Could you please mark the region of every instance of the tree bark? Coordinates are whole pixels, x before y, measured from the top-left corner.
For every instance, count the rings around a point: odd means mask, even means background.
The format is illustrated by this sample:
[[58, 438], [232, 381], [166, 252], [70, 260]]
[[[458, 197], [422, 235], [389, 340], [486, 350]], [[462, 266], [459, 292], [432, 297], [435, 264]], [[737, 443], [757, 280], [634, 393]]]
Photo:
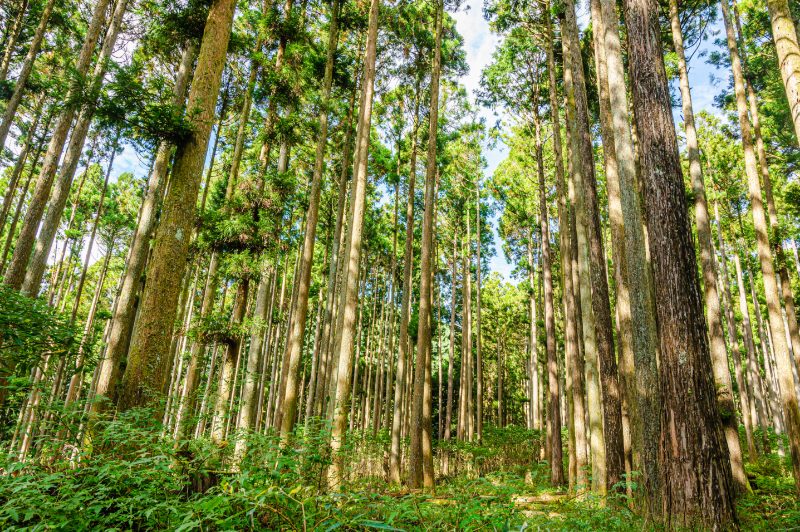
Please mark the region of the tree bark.
[[227, 50], [236, 3], [232, 0], [218, 0], [212, 5], [207, 21], [187, 107], [196, 111], [190, 120], [195, 130], [188, 140], [178, 148], [173, 167], [170, 190], [165, 200], [151, 265], [152, 272], [141, 301], [141, 318], [132, 339], [119, 407], [123, 411], [150, 403], [152, 391], [159, 390], [164, 378], [164, 364], [169, 346], [182, 277], [184, 272], [200, 182]]
[[[69, 145], [51, 195], [50, 202], [37, 236], [32, 252], [26, 247], [17, 245], [7, 275], [11, 274], [13, 267], [26, 268], [20, 292], [34, 298], [38, 291], [52, 244], [58, 228], [69, 193], [76, 168], [79, 163], [81, 153], [96, 107], [97, 97], [120, 30], [127, 5], [127, 0], [118, 0], [113, 16], [106, 33], [99, 56], [92, 75], [89, 87], [88, 102], [82, 109], [73, 130]], [[18, 249], [21, 253], [19, 258], [30, 254], [30, 261], [26, 266], [16, 260]], [[26, 213], [26, 224], [29, 219]], [[22, 232], [27, 228], [23, 225]]]
[[708, 332], [718, 404], [729, 453], [734, 484], [739, 495], [747, 494], [748, 483], [744, 468], [727, 354], [722, 323], [719, 295], [716, 281], [711, 231], [692, 103], [677, 0], [669, 0], [669, 10], [673, 40], [678, 60], [678, 64], [689, 170], [694, 197], [694, 207], [704, 291], [704, 299], [708, 323]]
[[[590, 426], [590, 439], [592, 470], [592, 478], [601, 492], [605, 492], [607, 484], [605, 449], [605, 436], [603, 432], [602, 407], [598, 371], [598, 350], [590, 277], [590, 264], [582, 177], [584, 161], [581, 155], [581, 143], [578, 132], [576, 87], [579, 79], [575, 74], [575, 64], [580, 62], [580, 55], [574, 57], [577, 47], [571, 46], [578, 37], [571, 35], [577, 26], [562, 19], [562, 44], [564, 52], [564, 89], [567, 101], [567, 124], [570, 129], [568, 137], [570, 144], [569, 156], [572, 170], [569, 175], [569, 189], [570, 203], [574, 206], [577, 237], [578, 273], [580, 301], [586, 378], [587, 407]], [[565, 7], [566, 17], [575, 17], [573, 4]], [[593, 167], [593, 158], [587, 162]]]
[[[147, 192], [143, 201], [137, 227], [130, 244], [127, 264], [111, 323], [105, 353], [105, 362], [99, 375], [96, 394], [100, 396], [109, 398], [113, 395], [118, 375], [119, 364], [124, 357], [128, 346], [128, 336], [136, 310], [135, 305], [150, 248], [151, 237], [157, 220], [159, 203], [163, 197], [172, 147], [169, 143], [161, 142], [155, 162], [148, 184]], [[173, 104], [179, 107], [183, 105], [196, 48], [194, 43], [188, 42], [184, 50], [173, 90]], [[96, 400], [91, 407], [96, 412], [103, 404]]]
[[[796, 495], [800, 497], [800, 411], [794, 387], [791, 356], [786, 338], [780, 301], [770, 245], [755, 154], [754, 150], [743, 81], [742, 68], [727, 0], [721, 0], [733, 75], [740, 129], [745, 159], [745, 166], [748, 182], [749, 196], [755, 231], [757, 248], [761, 267], [770, 326], [778, 367], [778, 378], [791, 451]], [[784, 79], [788, 79], [786, 74], [792, 60], [786, 58], [786, 47], [790, 44], [797, 50], [796, 36], [781, 20], [782, 6], [788, 5], [780, 0], [771, 0], [768, 4], [773, 22], [773, 29]], [[791, 108], [796, 125], [796, 132], [800, 132], [800, 109]], [[785, 22], [791, 24], [786, 7]], [[795, 101], [792, 94], [787, 92], [790, 102]]]
[[724, 289], [724, 303], [731, 354], [733, 360], [742, 413], [748, 448], [749, 460], [754, 464], [758, 464], [758, 457], [753, 436], [753, 420], [751, 416], [751, 399], [744, 376], [733, 307], [733, 300], [731, 292], [727, 266], [727, 257], [722, 236], [721, 225], [717, 206], [715, 204], [715, 213], [717, 221], [717, 227], [719, 246], [721, 257], [721, 273]]
[[735, 501], [735, 493], [726, 443], [720, 422], [701, 297], [697, 280], [698, 272], [679, 155], [661, 43], [657, 3], [652, 0], [624, 0], [634, 109], [640, 144], [640, 159], [649, 238], [652, 254], [660, 344], [659, 374], [661, 389], [661, 473], [663, 494], [663, 513], [668, 527], [714, 527], [720, 530], [738, 530]]
[[352, 349], [354, 340], [355, 318], [355, 310], [357, 303], [357, 282], [361, 255], [368, 161], [374, 89], [378, 18], [380, 4], [380, 0], [371, 0], [368, 34], [364, 67], [364, 81], [359, 114], [359, 123], [354, 162], [354, 181], [350, 220], [345, 253], [346, 267], [343, 271], [342, 293], [340, 310], [343, 314], [343, 323], [340, 348], [333, 354], [339, 358], [337, 386], [334, 407], [334, 416], [331, 437], [331, 446], [333, 462], [329, 472], [329, 481], [332, 486], [338, 486], [342, 479], [343, 467], [339, 454], [344, 442], [348, 416], [347, 399], [349, 395]]
[[[434, 485], [434, 475], [432, 457], [432, 435], [430, 429], [430, 385], [432, 352], [431, 329], [433, 299], [432, 294], [432, 263], [436, 183], [438, 123], [439, 81], [441, 66], [441, 42], [442, 36], [443, 0], [436, 0], [436, 38], [430, 84], [429, 131], [425, 185], [420, 266], [420, 282], [418, 352], [416, 363], [409, 463], [409, 485], [414, 488], [420, 488], [424, 484], [425, 489], [432, 489]], [[480, 437], [482, 407], [479, 402], [478, 436]], [[481, 401], [479, 368], [478, 400]], [[424, 416], [424, 411], [427, 407], [428, 416]], [[427, 417], [428, 422], [424, 422], [423, 417]]]
[[[3, 279], [3, 284], [15, 290], [21, 288], [28, 262], [33, 249], [39, 224], [51, 193], [51, 188], [67, 136], [77, 110], [75, 106], [68, 106], [61, 110], [44, 159], [43, 164], [30, 201], [11, 261]], [[105, 22], [109, 0], [98, 0], [94, 8], [92, 17], [74, 70], [78, 76], [84, 76], [89, 68], [100, 32]], [[71, 101], [81, 89], [77, 81], [73, 81], [64, 101]], [[3, 401], [4, 392], [0, 391], [0, 405]]]
[[405, 249], [404, 254], [403, 294], [401, 300], [401, 308], [399, 338], [399, 347], [394, 398], [393, 425], [392, 423], [389, 463], [389, 484], [400, 484], [401, 450], [400, 446], [402, 414], [403, 416], [402, 400], [406, 392], [405, 385], [410, 358], [408, 356], [408, 325], [410, 317], [413, 251], [414, 221], [414, 193], [416, 177], [418, 115], [419, 111], [419, 79], [415, 85], [414, 118], [411, 152], [409, 167], [409, 178], [407, 188]]
[[311, 272], [313, 265], [322, 177], [327, 140], [328, 110], [331, 90], [334, 56], [338, 42], [338, 14], [341, 2], [337, 0], [334, 5], [330, 23], [326, 66], [324, 78], [319, 130], [317, 138], [314, 171], [310, 194], [299, 273], [297, 299], [293, 323], [289, 333], [286, 356], [289, 360], [286, 390], [282, 405], [284, 412], [280, 429], [284, 442], [294, 428], [297, 403], [299, 369], [302, 343], [306, 325]]

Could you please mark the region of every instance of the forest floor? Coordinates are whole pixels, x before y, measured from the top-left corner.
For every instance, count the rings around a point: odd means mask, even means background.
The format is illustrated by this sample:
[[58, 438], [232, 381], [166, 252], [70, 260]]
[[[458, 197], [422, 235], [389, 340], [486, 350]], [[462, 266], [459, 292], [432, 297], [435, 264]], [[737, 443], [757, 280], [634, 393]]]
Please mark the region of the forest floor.
[[[634, 532], [663, 529], [642, 516], [627, 497], [601, 498], [590, 493], [580, 496], [550, 489], [547, 463], [538, 460], [538, 432], [518, 429], [492, 430], [483, 447], [455, 444], [446, 450], [452, 475], [438, 477], [435, 489], [428, 494], [383, 482], [385, 436], [352, 435], [348, 469], [351, 479], [335, 490], [323, 489], [328, 461], [322, 442], [309, 437], [294, 449], [282, 450], [274, 439], [265, 436], [251, 441], [246, 458], [237, 470], [229, 466], [233, 444], [216, 447], [202, 440], [191, 442], [191, 451], [175, 451], [174, 440], [161, 439], [135, 419], [121, 419], [107, 424], [95, 434], [92, 447], [78, 451], [79, 461], [71, 460], [68, 451], [56, 442], [40, 442], [38, 458], [23, 462], [0, 457], [0, 531], [61, 531], [287, 531], [318, 532], [383, 530], [417, 532], [450, 531], [511, 531], [534, 530]], [[773, 453], [746, 467], [754, 493], [738, 502], [738, 513], [742, 531], [800, 531], [800, 506], [795, 499], [789, 459]], [[57, 459], [53, 449], [62, 448]]]

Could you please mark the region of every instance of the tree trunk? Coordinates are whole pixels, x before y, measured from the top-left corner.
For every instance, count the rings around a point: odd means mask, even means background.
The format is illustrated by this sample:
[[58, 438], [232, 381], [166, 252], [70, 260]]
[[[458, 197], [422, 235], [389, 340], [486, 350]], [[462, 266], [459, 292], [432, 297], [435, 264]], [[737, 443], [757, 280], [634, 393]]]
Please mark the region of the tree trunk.
[[[44, 7], [39, 24], [36, 29], [32, 40], [28, 45], [28, 50], [20, 72], [15, 82], [14, 91], [6, 106], [0, 126], [0, 146], [4, 146], [10, 128], [22, 99], [29, 77], [33, 70], [35, 60], [41, 48], [41, 44], [47, 29], [55, 4], [55, 0], [48, 0]], [[2, 67], [0, 67], [0, 81], [5, 81], [8, 68], [8, 62], [14, 44], [12, 40], [7, 48]], [[99, 3], [108, 4], [107, 0]], [[90, 24], [89, 32], [93, 28]], [[43, 94], [41, 100], [45, 99]], [[25, 0], [26, 5], [29, 0]], [[103, 11], [102, 16], [106, 16]]]
[[571, 26], [569, 31], [571, 51], [570, 56], [573, 61], [573, 85], [576, 113], [576, 127], [579, 140], [584, 199], [585, 219], [589, 250], [591, 285], [591, 298], [594, 317], [600, 378], [602, 382], [601, 390], [603, 429], [605, 442], [605, 488], [613, 487], [621, 481], [624, 470], [624, 447], [622, 431], [621, 405], [608, 284], [596, 179], [594, 168], [594, 158], [583, 70], [578, 39], [578, 29], [573, 5], [566, 4], [566, 23]]
[[[796, 27], [791, 17], [787, 0], [767, 0], [767, 5], [771, 21], [772, 35], [774, 42], [779, 66], [784, 85], [797, 139], [800, 143], [800, 49]], [[795, 469], [796, 485], [798, 477]]]
[[[135, 305], [150, 248], [151, 235], [155, 227], [160, 203], [166, 186], [168, 166], [172, 148], [167, 142], [161, 143], [149, 181], [146, 194], [143, 200], [138, 224], [130, 244], [127, 264], [109, 331], [109, 335], [105, 353], [105, 362], [99, 375], [96, 393], [103, 397], [111, 398], [118, 378], [118, 367], [126, 352], [128, 344], [127, 340], [135, 315]], [[185, 100], [185, 94], [196, 49], [196, 45], [189, 41], [184, 50], [173, 90], [173, 105], [182, 106]], [[92, 407], [94, 411], [102, 407], [102, 403], [95, 401]]]
[[[575, 293], [580, 295], [580, 301], [586, 377], [587, 409], [589, 419], [592, 472], [592, 478], [602, 493], [606, 487], [605, 439], [603, 434], [600, 389], [598, 373], [598, 352], [591, 291], [589, 255], [583, 192], [581, 146], [578, 131], [577, 117], [575, 64], [580, 61], [580, 57], [571, 57], [576, 53], [571, 44], [577, 37], [571, 35], [575, 26], [562, 19], [562, 43], [564, 54], [564, 89], [566, 96], [567, 123], [569, 130], [567, 138], [570, 144], [568, 154], [571, 166], [569, 177], [569, 190], [570, 204], [574, 206], [577, 238], [577, 255], [578, 287]], [[566, 8], [567, 16], [574, 18], [574, 5]]]
[[165, 200], [151, 265], [151, 274], [140, 304], [141, 314], [131, 345], [119, 407], [124, 410], [150, 403], [152, 390], [160, 389], [166, 368], [163, 363], [169, 346], [182, 277], [185, 268], [191, 229], [210, 133], [236, 5], [233, 0], [218, 0], [212, 5], [207, 21], [187, 107], [196, 110], [191, 120], [195, 132], [178, 149], [173, 167], [170, 190]]
[[[800, 412], [794, 387], [791, 356], [786, 339], [780, 301], [769, 240], [756, 159], [748, 117], [741, 64], [727, 0], [721, 1], [733, 74], [739, 122], [745, 158], [745, 166], [758, 253], [761, 266], [770, 325], [778, 367], [778, 376], [791, 451], [796, 495], [800, 496]], [[795, 32], [787, 30], [794, 27], [788, 16], [788, 8], [784, 0], [769, 0], [768, 5], [773, 23], [773, 30], [777, 49], [785, 82], [797, 75], [793, 72], [788, 76], [789, 69], [794, 70], [792, 63], [797, 63], [797, 58], [792, 59], [787, 56], [787, 46], [799, 53]], [[791, 84], [786, 82], [788, 96], [796, 126], [796, 132], [800, 132], [800, 109], [795, 108], [799, 94], [788, 91]]]
[[739, 438], [738, 424], [733, 396], [727, 351], [724, 339], [719, 297], [715, 274], [714, 257], [711, 236], [711, 231], [692, 103], [677, 0], [669, 0], [669, 9], [673, 40], [678, 59], [678, 63], [689, 169], [694, 198], [694, 206], [704, 291], [704, 298], [708, 323], [708, 334], [719, 410], [728, 447], [734, 484], [739, 495], [747, 494], [748, 482], [745, 473]]
[[[35, 245], [32, 250], [25, 246], [17, 245], [7, 275], [12, 275], [12, 268], [26, 268], [20, 292], [34, 298], [38, 291], [52, 244], [59, 225], [86, 137], [96, 108], [97, 97], [121, 27], [128, 0], [118, 0], [113, 17], [106, 32], [101, 51], [91, 78], [87, 103], [83, 108], [73, 129], [68, 148], [57, 179], [54, 185], [47, 211], [39, 229]], [[20, 251], [19, 259], [31, 257], [27, 265], [17, 262], [17, 251]], [[26, 225], [29, 219], [26, 213]], [[22, 231], [27, 230], [24, 224]]]
[[287, 376], [287, 385], [282, 405], [284, 413], [280, 429], [283, 438], [287, 438], [294, 428], [297, 402], [299, 368], [301, 355], [301, 346], [306, 324], [311, 273], [313, 265], [322, 177], [327, 140], [328, 109], [332, 80], [334, 55], [338, 44], [338, 14], [341, 2], [337, 0], [334, 5], [330, 22], [328, 46], [325, 74], [323, 84], [322, 107], [320, 114], [320, 127], [317, 138], [314, 171], [310, 194], [299, 273], [297, 299], [293, 323], [289, 333], [286, 356], [289, 360]]
[[[431, 76], [429, 118], [429, 142], [427, 154], [420, 266], [420, 283], [418, 349], [415, 374], [409, 465], [409, 486], [416, 488], [424, 487], [430, 490], [434, 485], [434, 474], [431, 450], [432, 440], [429, 424], [423, 421], [423, 416], [430, 422], [430, 384], [432, 349], [431, 334], [432, 308], [432, 264], [435, 202], [437, 167], [436, 163], [438, 127], [439, 80], [441, 66], [441, 50], [443, 7], [442, 0], [437, 0], [436, 21], [436, 38]], [[478, 434], [480, 439], [480, 429], [482, 409], [479, 402]], [[480, 368], [479, 371], [478, 400], [481, 401], [480, 386]], [[423, 414], [424, 409], [428, 409], [428, 417]]]
[[724, 302], [729, 340], [731, 347], [731, 356], [733, 360], [742, 413], [745, 429], [748, 448], [749, 460], [754, 464], [758, 464], [758, 456], [754, 442], [751, 412], [751, 399], [744, 376], [733, 307], [733, 301], [728, 274], [726, 253], [722, 236], [721, 225], [717, 206], [715, 204], [715, 211], [720, 252], [721, 256], [721, 276], [723, 280], [724, 292]]
[[401, 300], [401, 308], [399, 338], [399, 347], [394, 398], [394, 407], [389, 460], [389, 484], [400, 484], [401, 450], [400, 445], [402, 414], [402, 400], [406, 392], [405, 387], [407, 376], [407, 370], [410, 360], [407, 353], [408, 339], [408, 326], [411, 308], [413, 247], [414, 203], [416, 172], [416, 161], [419, 102], [419, 79], [415, 86], [414, 119], [407, 191], [405, 248], [404, 254], [403, 294]]
[[345, 255], [346, 267], [343, 271], [342, 292], [340, 310], [343, 315], [343, 323], [340, 348], [333, 354], [339, 358], [337, 386], [334, 407], [334, 417], [331, 438], [331, 446], [333, 461], [329, 477], [331, 486], [338, 486], [342, 479], [343, 467], [339, 453], [344, 441], [347, 424], [348, 411], [346, 402], [349, 394], [352, 350], [355, 330], [355, 310], [357, 303], [357, 281], [361, 255], [368, 161], [374, 88], [378, 17], [380, 4], [380, 0], [371, 0], [368, 35], [364, 68], [364, 81], [359, 114], [359, 123], [354, 162], [354, 179], [353, 194]]
[[712, 526], [721, 530], [738, 529], [735, 494], [726, 442], [721, 427], [702, 303], [697, 277], [698, 273], [681, 167], [661, 44], [657, 3], [652, 0], [624, 0], [635, 117], [641, 145], [640, 158], [649, 238], [652, 254], [660, 344], [659, 374], [661, 389], [661, 466], [664, 515], [668, 527]]
[[[4, 276], [3, 284], [15, 290], [20, 290], [34, 244], [39, 225], [50, 195], [53, 182], [67, 136], [77, 110], [75, 106], [68, 106], [61, 110], [36, 183], [11, 262]], [[87, 30], [83, 45], [74, 69], [78, 76], [84, 76], [89, 68], [100, 32], [105, 22], [109, 0], [98, 0], [93, 11], [92, 19]], [[82, 88], [74, 81], [63, 101], [71, 101]], [[0, 391], [0, 405], [5, 393]]]
[[32, 147], [36, 131], [40, 120], [45, 99], [46, 99], [44, 94], [39, 97], [34, 110], [32, 120], [27, 130], [25, 142], [16, 162], [13, 172], [8, 183], [8, 190], [3, 199], [3, 203], [0, 209], [0, 235], [5, 228], [5, 223], [17, 189], [20, 177], [24, 169], [25, 163]]
[[[217, 392], [217, 402], [215, 410], [212, 431], [212, 441], [219, 446], [225, 438], [225, 428], [227, 424], [227, 418], [230, 412], [230, 402], [234, 392], [234, 382], [239, 362], [239, 351], [242, 341], [240, 337], [227, 339], [226, 351], [222, 363], [219, 386]], [[230, 321], [235, 325], [241, 323], [246, 311], [249, 288], [249, 280], [245, 278], [239, 281], [235, 298], [234, 307]]]
[[[559, 114], [559, 101], [556, 80], [552, 20], [548, 14], [546, 18], [546, 47], [547, 51], [549, 98], [553, 131], [553, 146], [556, 188], [558, 205], [559, 237], [561, 258], [562, 286], [565, 322], [565, 363], [571, 374], [571, 396], [566, 397], [572, 413], [571, 425], [573, 429], [571, 436], [574, 440], [575, 468], [577, 476], [573, 479], [577, 488], [588, 486], [587, 463], [584, 419], [585, 413], [583, 390], [583, 377], [582, 364], [578, 364], [579, 355], [577, 326], [572, 266], [572, 250], [569, 232], [570, 228], [563, 162]], [[531, 358], [532, 363], [536, 362], [536, 358]]]
[[[24, 18], [28, 11], [29, 0], [21, 0], [14, 23], [10, 30], [9, 40], [5, 44], [6, 49], [3, 55], [2, 63], [0, 63], [0, 82], [6, 81], [7, 76], [12, 55], [22, 28]], [[11, 13], [10, 6], [4, 7], [8, 10], [7, 15]], [[0, 142], [0, 146], [4, 146], [4, 139]]]

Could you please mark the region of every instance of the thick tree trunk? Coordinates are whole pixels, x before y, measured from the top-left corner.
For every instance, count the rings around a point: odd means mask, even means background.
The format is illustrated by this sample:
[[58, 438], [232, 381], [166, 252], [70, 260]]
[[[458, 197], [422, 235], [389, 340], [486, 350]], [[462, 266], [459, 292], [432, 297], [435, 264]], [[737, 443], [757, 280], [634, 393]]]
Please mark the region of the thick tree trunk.
[[[794, 125], [797, 141], [800, 142], [800, 47], [798, 40], [797, 30], [790, 14], [788, 0], [767, 0], [767, 5], [771, 21], [772, 33], [780, 71], [783, 80], [787, 98]], [[798, 482], [797, 470], [795, 471], [796, 485]]]
[[659, 370], [662, 408], [661, 465], [664, 514], [668, 527], [712, 526], [720, 530], [738, 529], [735, 494], [726, 443], [720, 422], [701, 297], [697, 280], [697, 266], [684, 186], [661, 43], [657, 3], [652, 0], [624, 0], [634, 108], [641, 146], [640, 159], [650, 245], [652, 253], [660, 344]]
[[[160, 146], [139, 215], [139, 222], [130, 244], [127, 264], [109, 331], [109, 335], [105, 353], [105, 362], [99, 375], [96, 393], [100, 396], [110, 398], [114, 392], [120, 361], [124, 358], [128, 344], [128, 337], [136, 311], [135, 305], [150, 248], [151, 235], [156, 224], [158, 209], [166, 186], [168, 166], [173, 147], [164, 141]], [[184, 50], [173, 90], [173, 104], [179, 107], [183, 105], [196, 49], [196, 45], [190, 41]], [[102, 408], [102, 403], [94, 401], [92, 409]]]
[[677, 0], [669, 0], [669, 9], [673, 40], [678, 60], [678, 67], [683, 110], [690, 178], [694, 195], [694, 206], [704, 291], [704, 298], [708, 322], [708, 335], [720, 414], [728, 447], [734, 483], [738, 494], [742, 495], [748, 492], [748, 482], [745, 473], [739, 438], [738, 427], [723, 329], [719, 295], [716, 281], [711, 231], [692, 103]]
[[200, 183], [218, 95], [236, 3], [232, 0], [218, 0], [212, 5], [207, 21], [187, 108], [197, 110], [190, 120], [195, 129], [189, 140], [178, 148], [172, 174], [170, 190], [165, 200], [151, 265], [151, 274], [140, 303], [141, 317], [131, 343], [119, 406], [122, 411], [150, 403], [152, 392], [161, 388], [165, 372], [164, 362], [168, 351], [188, 249]]

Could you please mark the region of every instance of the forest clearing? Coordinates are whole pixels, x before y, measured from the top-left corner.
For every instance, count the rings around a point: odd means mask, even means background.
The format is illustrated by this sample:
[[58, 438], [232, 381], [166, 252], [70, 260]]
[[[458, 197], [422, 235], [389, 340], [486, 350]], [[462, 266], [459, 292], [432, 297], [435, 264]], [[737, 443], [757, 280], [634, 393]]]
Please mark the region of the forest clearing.
[[800, 531], [800, 297], [800, 3], [796, 0], [475, 0], [13, 0], [0, 0], [0, 530], [7, 531], [592, 531]]

